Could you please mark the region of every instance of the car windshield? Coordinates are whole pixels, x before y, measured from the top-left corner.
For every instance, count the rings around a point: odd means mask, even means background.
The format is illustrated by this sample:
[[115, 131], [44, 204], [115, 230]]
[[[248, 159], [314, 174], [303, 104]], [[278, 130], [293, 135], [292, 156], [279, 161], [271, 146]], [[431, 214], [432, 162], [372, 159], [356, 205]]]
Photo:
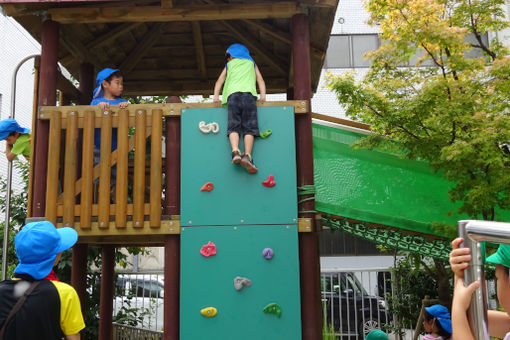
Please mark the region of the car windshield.
[[368, 295], [364, 288], [353, 273], [332, 273], [326, 276], [322, 276], [322, 292], [332, 292], [336, 294], [340, 292], [343, 294]]

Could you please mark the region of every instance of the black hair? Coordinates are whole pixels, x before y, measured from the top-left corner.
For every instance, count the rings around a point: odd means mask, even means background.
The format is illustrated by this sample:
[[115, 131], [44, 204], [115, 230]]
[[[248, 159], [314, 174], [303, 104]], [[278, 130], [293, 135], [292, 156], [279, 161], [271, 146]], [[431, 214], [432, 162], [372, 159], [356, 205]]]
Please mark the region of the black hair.
[[19, 132], [14, 131], [12, 132], [8, 135], [8, 137], [13, 136], [14, 136]]
[[434, 320], [434, 325], [436, 326], [437, 330], [437, 332], [441, 337], [445, 339], [449, 339], [451, 337], [451, 333], [447, 332], [441, 325], [438, 319], [436, 318], [431, 314], [425, 310], [424, 319], [427, 321]]
[[113, 73], [108, 77], [105, 79], [104, 80], [109, 83], [115, 78], [119, 78], [123, 77], [120, 71], [120, 70]]

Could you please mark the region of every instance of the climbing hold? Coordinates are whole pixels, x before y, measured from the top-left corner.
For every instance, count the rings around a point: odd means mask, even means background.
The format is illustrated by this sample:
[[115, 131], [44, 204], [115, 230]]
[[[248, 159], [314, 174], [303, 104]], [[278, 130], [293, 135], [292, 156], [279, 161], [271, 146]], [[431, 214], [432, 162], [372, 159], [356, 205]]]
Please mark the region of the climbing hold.
[[207, 308], [203, 308], [200, 312], [203, 316], [208, 317], [213, 317], [217, 315], [217, 309], [214, 307], [205, 307]]
[[268, 129], [265, 130], [261, 132], [260, 133], [260, 137], [264, 139], [268, 137], [272, 134], [272, 130]]
[[212, 182], [208, 182], [206, 183], [201, 187], [200, 191], [207, 191], [209, 192], [213, 190], [214, 186]]
[[206, 245], [202, 246], [200, 253], [201, 254], [206, 257], [208, 257], [212, 255], [216, 255], [216, 246], [213, 242], [209, 241]]
[[268, 260], [272, 259], [274, 255], [274, 253], [273, 249], [269, 248], [265, 248], [262, 253], [264, 258]]
[[267, 187], [271, 187], [275, 186], [274, 176], [271, 173], [271, 176], [270, 174], [266, 180], [262, 182], [263, 185]]
[[207, 124], [206, 125], [205, 121], [201, 121], [200, 123], [199, 121], [199, 129], [205, 134], [212, 132], [216, 135], [219, 131], [219, 127], [218, 123], [214, 122]]
[[251, 280], [247, 278], [241, 277], [240, 278], [239, 276], [234, 278], [234, 288], [238, 291], [242, 290], [244, 286], [245, 287], [250, 287], [251, 285]]
[[274, 314], [280, 318], [281, 316], [282, 311], [280, 306], [276, 303], [270, 303], [264, 307], [263, 312], [265, 313]]

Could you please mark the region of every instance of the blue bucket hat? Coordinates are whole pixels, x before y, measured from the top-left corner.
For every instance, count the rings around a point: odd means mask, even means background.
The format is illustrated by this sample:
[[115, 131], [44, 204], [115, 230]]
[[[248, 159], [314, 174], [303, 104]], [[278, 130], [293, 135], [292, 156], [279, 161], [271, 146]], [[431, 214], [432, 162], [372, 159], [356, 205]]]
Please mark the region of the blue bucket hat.
[[93, 99], [98, 98], [103, 96], [104, 92], [104, 91], [101, 85], [104, 80], [114, 73], [120, 70], [116, 69], [108, 68], [105, 68], [98, 73], [96, 79], [96, 83], [97, 87], [95, 89], [93, 93]]
[[367, 335], [364, 340], [388, 340], [388, 337], [386, 333], [381, 330], [377, 329], [378, 330], [373, 330], [367, 334]]
[[16, 252], [19, 262], [18, 266], [14, 269], [16, 274], [27, 274], [38, 280], [42, 279], [50, 273], [56, 260], [57, 254], [70, 248], [75, 244], [78, 238], [77, 232], [72, 228], [66, 227], [57, 229], [51, 222], [47, 221], [27, 223], [16, 236], [14, 240]]
[[452, 326], [450, 313], [446, 307], [442, 305], [437, 304], [429, 307], [425, 307], [426, 311], [436, 319], [438, 320], [442, 328], [447, 332], [451, 334], [452, 334]]
[[12, 119], [13, 118], [9, 118], [4, 120], [0, 121], [0, 140], [4, 140], [5, 139], [13, 132], [17, 132], [25, 134], [30, 132], [30, 129], [24, 128], [19, 125], [16, 120]]
[[250, 55], [249, 51], [244, 45], [238, 43], [234, 44], [233, 44], [228, 47], [227, 51], [231, 56], [235, 58], [246, 59], [251, 60], [253, 63], [254, 61]]
[[497, 252], [487, 257], [486, 262], [488, 262], [502, 265], [506, 267], [510, 267], [510, 245], [504, 244], [500, 244], [498, 249]]

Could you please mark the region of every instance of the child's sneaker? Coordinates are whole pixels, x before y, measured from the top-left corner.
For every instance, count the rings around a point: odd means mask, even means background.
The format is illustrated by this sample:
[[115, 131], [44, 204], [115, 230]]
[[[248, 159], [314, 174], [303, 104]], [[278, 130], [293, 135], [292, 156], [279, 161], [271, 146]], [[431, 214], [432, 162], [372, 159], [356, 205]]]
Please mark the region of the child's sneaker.
[[241, 155], [240, 151], [236, 150], [238, 151], [233, 151], [232, 154], [232, 163], [235, 164], [239, 164], [241, 161]]
[[241, 164], [249, 173], [254, 174], [258, 171], [258, 168], [254, 165], [253, 160], [251, 156], [246, 154], [243, 154], [243, 156], [240, 162]]

